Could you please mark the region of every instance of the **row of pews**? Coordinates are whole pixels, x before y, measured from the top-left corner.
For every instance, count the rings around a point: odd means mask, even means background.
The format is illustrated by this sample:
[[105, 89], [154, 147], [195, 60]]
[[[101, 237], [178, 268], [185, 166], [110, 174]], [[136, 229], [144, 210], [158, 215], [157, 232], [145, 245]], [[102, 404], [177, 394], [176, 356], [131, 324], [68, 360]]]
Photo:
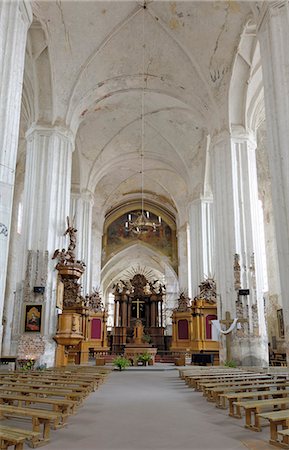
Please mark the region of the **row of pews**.
[[[35, 448], [44, 445], [50, 441], [50, 429], [56, 430], [65, 426], [70, 415], [75, 414], [86, 398], [90, 393], [98, 389], [99, 385], [104, 382], [110, 370], [91, 366], [75, 366], [68, 369], [54, 368], [43, 371], [17, 372], [6, 372], [0, 373], [0, 450], [7, 449], [11, 446], [16, 450], [22, 450], [25, 442], [31, 447]], [[31, 425], [28, 430], [8, 425], [8, 419], [27, 419]]]
[[262, 429], [262, 419], [269, 421], [270, 427], [270, 444], [280, 447], [289, 449], [289, 374], [287, 370], [283, 372], [269, 373], [263, 372], [258, 369], [232, 369], [214, 366], [209, 368], [202, 367], [186, 368], [179, 369], [179, 374], [189, 387], [193, 388], [197, 391], [202, 392], [204, 397], [218, 408], [228, 409], [228, 415], [241, 420], [244, 416], [244, 426], [250, 430], [260, 432]]

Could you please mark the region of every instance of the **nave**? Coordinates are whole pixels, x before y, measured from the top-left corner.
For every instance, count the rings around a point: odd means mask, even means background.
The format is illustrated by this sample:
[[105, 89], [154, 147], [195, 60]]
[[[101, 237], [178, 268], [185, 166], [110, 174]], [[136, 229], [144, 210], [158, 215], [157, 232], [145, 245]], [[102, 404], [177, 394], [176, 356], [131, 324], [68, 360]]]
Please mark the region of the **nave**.
[[114, 371], [110, 374], [106, 383], [102, 385], [100, 389], [90, 395], [78, 413], [70, 418], [68, 427], [52, 433], [51, 442], [44, 448], [51, 450], [69, 449], [74, 450], [115, 450], [119, 449], [132, 450], [176, 449], [181, 450], [201, 450], [214, 449], [239, 450], [248, 448], [252, 450], [268, 450], [274, 448], [268, 444], [268, 427], [263, 428], [262, 433], [255, 433], [245, 429], [241, 421], [228, 417], [226, 410], [217, 409], [205, 400], [200, 393], [188, 388], [178, 375], [178, 371], [167, 365], [167, 370], [160, 370], [158, 365], [153, 369], [149, 368], [131, 369], [121, 372]]

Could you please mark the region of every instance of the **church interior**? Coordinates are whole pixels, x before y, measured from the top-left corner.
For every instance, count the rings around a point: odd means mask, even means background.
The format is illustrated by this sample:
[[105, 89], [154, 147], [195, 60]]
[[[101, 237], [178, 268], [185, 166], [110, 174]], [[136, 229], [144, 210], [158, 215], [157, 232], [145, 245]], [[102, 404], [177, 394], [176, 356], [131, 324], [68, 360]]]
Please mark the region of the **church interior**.
[[[224, 0], [174, 1], [142, 0], [107, 1], [65, 0], [2, 0], [0, 4], [0, 303], [0, 372], [9, 366], [21, 370], [41, 368], [50, 371], [70, 370], [71, 379], [77, 376], [87, 385], [94, 379], [105, 381], [112, 363], [123, 358], [131, 365], [127, 372], [132, 386], [136, 383], [133, 371], [151, 370], [159, 383], [157, 368], [190, 365], [186, 372], [180, 369], [178, 382], [199, 389], [195, 381], [200, 373], [220, 382], [223, 369], [262, 376], [285, 375], [289, 356], [289, 183], [288, 179], [289, 157], [289, 0], [248, 1]], [[228, 442], [219, 448], [244, 448], [243, 444]], [[13, 441], [17, 450], [24, 448], [14, 440], [1, 441], [1, 449]], [[270, 421], [271, 441], [276, 445], [276, 430]], [[118, 376], [130, 398], [124, 372]], [[15, 408], [12, 400], [1, 399], [0, 416], [3, 402]], [[107, 449], [120, 448], [133, 449], [135, 444], [116, 448], [114, 442]], [[173, 448], [169, 438], [167, 444], [150, 448]], [[281, 444], [288, 448], [288, 437], [284, 436]], [[39, 446], [34, 435], [32, 445]], [[261, 427], [256, 418], [255, 428]], [[195, 399], [196, 392], [188, 390]]]

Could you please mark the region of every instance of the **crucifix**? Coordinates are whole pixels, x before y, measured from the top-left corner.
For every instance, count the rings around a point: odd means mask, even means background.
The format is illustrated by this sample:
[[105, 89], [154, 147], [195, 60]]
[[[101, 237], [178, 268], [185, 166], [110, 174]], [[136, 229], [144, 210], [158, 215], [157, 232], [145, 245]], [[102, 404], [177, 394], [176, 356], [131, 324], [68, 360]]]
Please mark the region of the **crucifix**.
[[140, 317], [140, 304], [141, 306], [144, 302], [145, 301], [141, 301], [138, 297], [137, 300], [132, 301], [132, 304], [136, 304], [137, 314], [136, 318], [139, 319]]
[[[229, 361], [231, 360], [231, 342], [230, 335], [232, 331], [224, 336], [226, 336], [226, 360]], [[234, 321], [231, 317], [230, 312], [228, 311], [226, 311], [224, 320], [220, 320], [220, 324], [221, 324], [225, 325], [227, 329], [231, 326]], [[239, 319], [238, 317], [237, 323], [245, 323], [249, 321], [246, 319]]]

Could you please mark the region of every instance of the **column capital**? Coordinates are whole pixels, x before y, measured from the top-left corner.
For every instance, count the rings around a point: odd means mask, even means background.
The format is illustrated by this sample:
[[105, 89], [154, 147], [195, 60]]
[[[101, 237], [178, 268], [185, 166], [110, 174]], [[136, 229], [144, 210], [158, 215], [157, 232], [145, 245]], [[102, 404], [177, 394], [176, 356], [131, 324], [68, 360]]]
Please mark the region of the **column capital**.
[[[288, 0], [273, 0], [269, 1], [264, 1], [261, 8], [255, 8], [255, 16], [257, 23], [257, 31], [261, 31], [262, 28], [266, 23], [270, 15], [277, 15], [281, 12], [284, 7], [289, 6]], [[256, 14], [256, 11], [258, 11], [258, 14]]]
[[82, 199], [87, 202], [91, 204], [92, 207], [94, 203], [94, 193], [87, 189], [82, 189], [80, 194]]
[[57, 135], [62, 138], [64, 138], [71, 142], [70, 143], [72, 147], [72, 151], [74, 150], [75, 142], [74, 134], [72, 132], [69, 128], [64, 126], [58, 125], [53, 126], [51, 125], [33, 124], [27, 131], [25, 135], [27, 142], [31, 141], [34, 137], [36, 135], [44, 136], [49, 137], [56, 134]]
[[225, 142], [229, 142], [230, 138], [230, 133], [229, 129], [224, 129], [222, 130], [216, 130], [212, 136], [211, 139], [211, 143], [210, 147], [213, 148], [220, 145], [221, 144], [225, 141]]
[[86, 189], [81, 189], [81, 191], [77, 191], [73, 190], [71, 192], [71, 198], [75, 199], [76, 201], [78, 200], [82, 200], [83, 202], [90, 203], [91, 206], [95, 205], [94, 204], [94, 195], [90, 190]]
[[202, 194], [201, 193], [200, 197], [196, 198], [191, 198], [188, 203], [188, 208], [204, 204], [205, 203], [213, 203], [213, 195], [207, 196], [206, 196]]
[[218, 133], [213, 136], [211, 142], [211, 148], [214, 149], [214, 148], [224, 144], [230, 145], [233, 142], [244, 143], [244, 142], [248, 143], [251, 147], [255, 149], [257, 145], [256, 142], [256, 137], [255, 133], [251, 130], [247, 130], [242, 126], [232, 125], [231, 130], [222, 130]]
[[24, 22], [27, 27], [28, 28], [32, 22], [33, 18], [33, 15], [31, 6], [29, 1], [25, 0], [21, 0], [19, 3], [18, 7]]
[[256, 139], [256, 135], [253, 131], [249, 130], [246, 130], [243, 126], [239, 126], [233, 125], [231, 128], [231, 138], [234, 142], [243, 143], [241, 142], [246, 142], [255, 149], [257, 146]]

